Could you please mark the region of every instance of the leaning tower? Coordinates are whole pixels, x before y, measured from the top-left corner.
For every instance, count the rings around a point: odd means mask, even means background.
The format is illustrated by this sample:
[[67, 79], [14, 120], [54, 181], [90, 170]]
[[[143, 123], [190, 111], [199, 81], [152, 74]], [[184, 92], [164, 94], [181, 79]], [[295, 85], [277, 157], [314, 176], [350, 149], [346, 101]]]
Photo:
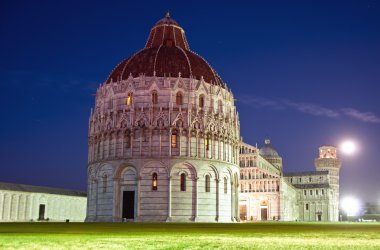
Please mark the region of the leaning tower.
[[337, 151], [336, 147], [332, 146], [321, 146], [319, 149], [319, 158], [315, 158], [315, 166], [317, 171], [328, 171], [329, 180], [328, 181], [330, 188], [329, 192], [330, 202], [329, 209], [330, 213], [329, 220], [332, 221], [338, 221], [339, 215], [339, 173], [341, 166], [341, 160], [337, 158]]

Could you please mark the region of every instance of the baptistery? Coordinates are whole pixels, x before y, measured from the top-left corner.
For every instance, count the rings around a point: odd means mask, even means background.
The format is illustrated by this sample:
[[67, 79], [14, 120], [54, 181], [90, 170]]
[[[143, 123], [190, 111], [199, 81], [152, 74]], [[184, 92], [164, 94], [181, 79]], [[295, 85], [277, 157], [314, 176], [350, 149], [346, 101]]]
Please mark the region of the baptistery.
[[95, 104], [89, 119], [88, 150], [88, 196], [86, 221], [143, 221], [156, 222], [169, 221], [196, 222], [233, 222], [239, 220], [239, 208], [238, 204], [240, 131], [239, 122], [233, 95], [221, 78], [205, 59], [191, 50], [181, 26], [167, 13], [165, 17], [157, 22], [150, 31], [145, 47], [117, 65], [96, 91]]

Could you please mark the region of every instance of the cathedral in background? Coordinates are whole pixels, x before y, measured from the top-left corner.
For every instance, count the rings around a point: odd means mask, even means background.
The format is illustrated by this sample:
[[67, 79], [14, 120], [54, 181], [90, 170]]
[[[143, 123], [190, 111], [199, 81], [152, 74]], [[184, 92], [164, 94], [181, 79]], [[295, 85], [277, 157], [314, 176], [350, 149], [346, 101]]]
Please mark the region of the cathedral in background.
[[282, 159], [267, 138], [263, 147], [260, 149], [245, 143], [241, 143], [240, 158], [240, 217], [242, 221], [264, 221], [271, 220], [294, 221], [338, 221], [339, 217], [339, 171], [341, 166], [341, 162], [337, 157], [337, 151], [335, 147], [331, 146], [323, 146], [319, 148], [319, 157], [315, 159], [315, 171], [286, 173], [283, 172], [282, 163]]

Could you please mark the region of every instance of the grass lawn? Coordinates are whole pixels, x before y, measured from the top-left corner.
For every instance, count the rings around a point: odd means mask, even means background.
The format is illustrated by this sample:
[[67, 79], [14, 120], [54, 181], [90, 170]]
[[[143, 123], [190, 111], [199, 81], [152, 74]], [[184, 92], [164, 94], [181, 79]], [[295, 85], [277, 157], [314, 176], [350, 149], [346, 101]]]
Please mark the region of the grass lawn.
[[380, 223], [305, 223], [295, 222], [291, 223], [283, 222], [223, 224], [199, 223], [55, 223], [0, 223], [0, 249], [109, 249], [212, 249], [216, 248], [231, 249], [356, 249], [380, 249]]

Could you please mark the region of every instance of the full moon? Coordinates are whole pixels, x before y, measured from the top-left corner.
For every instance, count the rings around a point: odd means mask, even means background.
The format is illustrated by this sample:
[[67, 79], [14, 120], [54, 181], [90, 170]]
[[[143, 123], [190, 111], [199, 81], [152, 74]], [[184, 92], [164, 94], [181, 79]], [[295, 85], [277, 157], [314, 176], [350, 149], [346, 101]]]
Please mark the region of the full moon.
[[351, 141], [346, 141], [341, 144], [341, 148], [342, 152], [346, 154], [350, 154], [354, 153], [356, 149], [356, 145]]

